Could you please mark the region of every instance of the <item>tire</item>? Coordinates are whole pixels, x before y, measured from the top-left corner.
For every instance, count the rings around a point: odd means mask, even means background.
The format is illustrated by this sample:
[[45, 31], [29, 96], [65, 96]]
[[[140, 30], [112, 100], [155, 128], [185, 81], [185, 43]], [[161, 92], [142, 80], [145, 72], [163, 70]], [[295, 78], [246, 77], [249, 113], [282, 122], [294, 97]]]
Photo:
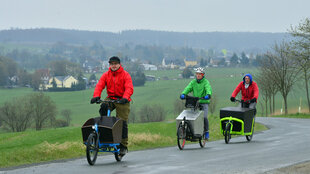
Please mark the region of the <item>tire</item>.
[[206, 133], [203, 133], [201, 138], [199, 138], [199, 143], [201, 148], [204, 148], [206, 143], [205, 134]]
[[98, 152], [98, 144], [97, 135], [95, 133], [91, 133], [88, 138], [87, 143], [86, 152], [87, 160], [89, 164], [90, 165], [94, 165], [96, 161]]
[[186, 139], [186, 124], [185, 122], [183, 126], [182, 123], [180, 123], [178, 128], [177, 135], [177, 140], [178, 146], [180, 150], [183, 150], [185, 145]]
[[255, 121], [255, 119], [253, 125], [254, 123], [253, 128], [253, 130], [251, 135], [246, 135], [246, 137], [247, 141], [251, 141], [254, 133]]
[[224, 135], [225, 137], [225, 143], [228, 144], [231, 138], [230, 130], [231, 126], [231, 125], [232, 124], [228, 123], [227, 122]]
[[119, 162], [122, 160], [123, 155], [119, 155], [121, 154], [117, 152], [114, 153], [116, 161]]

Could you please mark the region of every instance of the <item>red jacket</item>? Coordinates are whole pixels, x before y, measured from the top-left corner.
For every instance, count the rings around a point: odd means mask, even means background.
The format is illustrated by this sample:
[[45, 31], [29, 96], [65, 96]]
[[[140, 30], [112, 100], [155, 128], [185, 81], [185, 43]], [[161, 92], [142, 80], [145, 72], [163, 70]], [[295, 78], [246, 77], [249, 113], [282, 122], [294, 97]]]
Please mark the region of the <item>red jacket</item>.
[[241, 92], [242, 96], [242, 100], [246, 101], [248, 100], [252, 100], [250, 99], [256, 98], [256, 100], [258, 99], [259, 91], [258, 87], [256, 82], [252, 81], [251, 82], [248, 88], [246, 90], [245, 87], [243, 80], [242, 83], [241, 81], [233, 92], [231, 96], [234, 97], [238, 96], [237, 95], [240, 91], [241, 89], [242, 93]]
[[129, 73], [124, 70], [122, 66], [120, 66], [120, 68], [116, 71], [112, 71], [110, 67], [109, 70], [103, 74], [98, 82], [94, 91], [93, 97], [100, 97], [103, 89], [107, 88], [107, 93], [109, 98], [114, 99], [121, 98], [125, 98], [129, 101], [131, 101], [131, 98], [130, 98], [133, 93], [133, 85], [131, 77]]

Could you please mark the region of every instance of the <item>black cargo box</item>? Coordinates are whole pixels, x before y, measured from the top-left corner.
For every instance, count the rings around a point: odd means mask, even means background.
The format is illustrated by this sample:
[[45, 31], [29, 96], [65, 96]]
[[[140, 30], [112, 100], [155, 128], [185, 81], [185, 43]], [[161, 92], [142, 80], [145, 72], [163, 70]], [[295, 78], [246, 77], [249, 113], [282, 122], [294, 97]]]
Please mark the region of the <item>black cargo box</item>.
[[[252, 123], [255, 109], [248, 108], [234, 107], [227, 107], [225, 108], [220, 109], [220, 117], [221, 119], [225, 117], [229, 117], [231, 116], [240, 119], [244, 122], [244, 133], [251, 132]], [[234, 122], [233, 127], [233, 131], [241, 131], [241, 123], [237, 122]], [[221, 122], [223, 130], [225, 127], [225, 122]]]
[[96, 123], [98, 124], [99, 134], [100, 132], [99, 138], [101, 143], [120, 143], [122, 139], [122, 130], [123, 122], [121, 119], [114, 117], [110, 117], [104, 116], [102, 117], [98, 117], [92, 118], [86, 121], [82, 127], [82, 132], [83, 142], [85, 143], [87, 140], [90, 133], [93, 132], [92, 126]]

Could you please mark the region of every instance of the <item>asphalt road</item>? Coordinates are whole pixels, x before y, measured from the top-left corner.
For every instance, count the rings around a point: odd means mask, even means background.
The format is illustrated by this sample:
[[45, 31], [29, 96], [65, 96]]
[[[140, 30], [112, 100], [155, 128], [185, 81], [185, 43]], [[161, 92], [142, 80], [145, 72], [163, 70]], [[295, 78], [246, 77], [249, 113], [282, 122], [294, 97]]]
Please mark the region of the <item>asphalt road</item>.
[[89, 166], [85, 158], [62, 162], [51, 163], [5, 171], [0, 171], [0, 174], [23, 173], [47, 174], [52, 173], [82, 173], [111, 173], [115, 174], [130, 173], [134, 174], [139, 173], [146, 173], [150, 174], [155, 173], [161, 174], [188, 173], [192, 174], [199, 173], [226, 174], [224, 173], [249, 174], [262, 173], [276, 169], [310, 160], [310, 119], [263, 118], [257, 118], [256, 121], [264, 124], [271, 129], [259, 133], [255, 133], [251, 142], [247, 142], [244, 136], [231, 139], [230, 144], [225, 144], [224, 140], [207, 143], [205, 148], [200, 148], [199, 144], [186, 145], [184, 150], [180, 151], [177, 146], [173, 147], [141, 151], [130, 152], [124, 157], [122, 162], [116, 162], [113, 155], [98, 156], [95, 166]]

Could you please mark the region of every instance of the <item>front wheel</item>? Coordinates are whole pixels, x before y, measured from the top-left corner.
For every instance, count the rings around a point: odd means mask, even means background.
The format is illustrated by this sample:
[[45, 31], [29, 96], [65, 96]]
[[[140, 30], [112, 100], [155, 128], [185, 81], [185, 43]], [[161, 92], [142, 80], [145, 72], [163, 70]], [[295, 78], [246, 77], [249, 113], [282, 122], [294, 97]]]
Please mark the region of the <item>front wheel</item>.
[[199, 143], [201, 148], [205, 147], [206, 142], [205, 133], [207, 132], [205, 132], [203, 133], [201, 138], [199, 138]]
[[177, 131], [177, 140], [178, 146], [180, 150], [183, 150], [185, 145], [186, 139], [186, 123], [180, 123]]
[[95, 133], [91, 133], [88, 138], [87, 143], [86, 152], [87, 160], [89, 164], [90, 165], [94, 165], [96, 161], [98, 152], [98, 146], [97, 135]]
[[232, 124], [228, 123], [227, 122], [224, 134], [225, 138], [225, 143], [228, 144], [231, 138], [230, 129], [231, 129], [231, 125]]

